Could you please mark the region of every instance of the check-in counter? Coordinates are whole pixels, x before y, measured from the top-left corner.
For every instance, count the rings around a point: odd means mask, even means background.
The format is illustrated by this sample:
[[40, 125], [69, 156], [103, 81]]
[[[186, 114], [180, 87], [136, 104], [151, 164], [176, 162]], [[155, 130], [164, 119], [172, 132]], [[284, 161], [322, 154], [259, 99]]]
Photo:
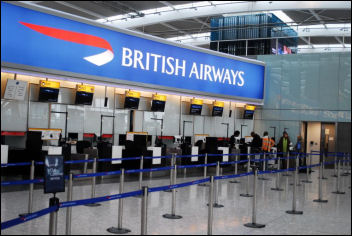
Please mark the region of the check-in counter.
[[[147, 147], [148, 152], [149, 151], [152, 151], [152, 156], [154, 157], [161, 156], [162, 148], [160, 147]], [[156, 158], [152, 159], [152, 165], [160, 165], [161, 163], [161, 158]]]
[[228, 157], [229, 151], [229, 147], [218, 147], [218, 150], [223, 152], [221, 153], [223, 154], [227, 154], [222, 157], [222, 162], [228, 162], [229, 160], [229, 155]]

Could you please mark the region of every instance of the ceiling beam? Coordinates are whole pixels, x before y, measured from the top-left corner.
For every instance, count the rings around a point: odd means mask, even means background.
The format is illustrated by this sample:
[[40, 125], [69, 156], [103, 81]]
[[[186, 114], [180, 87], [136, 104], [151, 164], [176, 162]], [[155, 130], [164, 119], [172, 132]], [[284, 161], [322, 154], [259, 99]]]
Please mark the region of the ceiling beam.
[[[163, 22], [177, 21], [177, 20], [210, 16], [216, 15], [229, 14], [252, 12], [272, 11], [277, 10], [300, 10], [333, 9], [351, 9], [351, 2], [347, 1], [274, 1], [270, 2], [264, 1], [259, 1], [255, 2], [235, 2], [201, 7], [197, 7], [197, 12], [192, 9], [182, 9], [165, 12], [160, 12], [160, 14], [148, 14], [143, 17], [130, 19], [126, 21], [116, 21], [119, 27], [126, 28], [132, 28], [155, 24]], [[164, 0], [162, 4], [167, 4]]]
[[87, 14], [93, 16], [97, 18], [101, 18], [104, 19], [108, 17], [106, 16], [104, 16], [95, 12], [89, 11], [91, 10], [84, 9], [75, 5], [72, 4], [65, 1], [56, 1], [54, 2], [64, 6], [74, 9]]
[[[327, 29], [327, 27], [325, 23], [317, 13], [313, 10], [309, 10], [312, 15], [322, 24], [323, 24], [324, 28]], [[340, 40], [337, 36], [334, 36], [334, 37], [338, 42], [338, 43], [342, 44], [342, 45], [345, 49], [345, 45], [344, 42]]]

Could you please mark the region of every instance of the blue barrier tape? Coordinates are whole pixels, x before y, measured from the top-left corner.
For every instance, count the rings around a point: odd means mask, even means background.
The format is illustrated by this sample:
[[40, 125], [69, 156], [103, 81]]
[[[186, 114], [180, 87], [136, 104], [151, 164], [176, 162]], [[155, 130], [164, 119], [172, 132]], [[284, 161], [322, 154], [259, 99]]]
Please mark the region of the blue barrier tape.
[[250, 175], [254, 174], [251, 172], [247, 172], [249, 173], [244, 173], [235, 175], [231, 175], [219, 176], [214, 176], [215, 181], [216, 180], [229, 179], [241, 177]]
[[210, 178], [204, 178], [206, 179], [197, 180], [184, 183], [177, 184], [173, 185], [169, 185], [157, 187], [150, 188], [149, 187], [148, 192], [153, 192], [162, 191], [170, 189], [182, 188], [183, 187], [194, 185], [210, 181]]
[[225, 162], [221, 162], [220, 165], [225, 165], [234, 164], [238, 163], [236, 164], [242, 163], [246, 163], [249, 161], [247, 160], [239, 160], [239, 161]]
[[59, 208], [71, 207], [76, 206], [90, 204], [100, 202], [102, 202], [124, 198], [139, 195], [143, 194], [142, 193], [142, 190], [139, 190], [135, 191], [126, 193], [111, 195], [100, 197], [95, 198], [78, 200], [72, 201], [62, 202], [59, 204]]
[[95, 160], [90, 159], [92, 160], [74, 160], [63, 162], [66, 164], [72, 164], [83, 163], [88, 162], [92, 162]]
[[13, 163], [1, 164], [1, 167], [17, 166], [22, 166], [31, 165], [31, 162], [23, 162], [19, 163]]
[[175, 167], [170, 167], [170, 166], [168, 167], [153, 168], [149, 169], [139, 169], [125, 170], [125, 173], [132, 173], [147, 172], [159, 171], [164, 170], [169, 170]]
[[93, 173], [85, 174], [81, 174], [73, 175], [73, 178], [84, 178], [98, 176], [114, 175], [122, 174], [120, 170], [117, 171], [103, 172]]
[[29, 184], [34, 183], [42, 183], [45, 181], [42, 179], [35, 179], [31, 180], [27, 180], [13, 181], [5, 181], [1, 182], [1, 186], [19, 185]]
[[172, 158], [172, 156], [155, 156], [153, 157], [144, 157], [144, 159], [161, 159], [168, 158]]
[[19, 217], [5, 222], [1, 223], [1, 230], [5, 230], [6, 229], [22, 223], [27, 222], [29, 221], [45, 215], [57, 210], [59, 208], [56, 206], [52, 206], [54, 207], [47, 208], [33, 213], [29, 214], [24, 217]]

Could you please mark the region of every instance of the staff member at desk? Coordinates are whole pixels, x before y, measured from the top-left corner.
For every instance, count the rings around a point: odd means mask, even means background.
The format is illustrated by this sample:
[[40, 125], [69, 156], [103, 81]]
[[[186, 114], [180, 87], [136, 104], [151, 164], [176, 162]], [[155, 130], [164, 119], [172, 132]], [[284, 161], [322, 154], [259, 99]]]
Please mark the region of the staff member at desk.
[[238, 146], [240, 142], [239, 135], [240, 135], [240, 131], [236, 130], [232, 136], [230, 138], [230, 145], [231, 149], [236, 148], [234, 149], [239, 149], [239, 146]]

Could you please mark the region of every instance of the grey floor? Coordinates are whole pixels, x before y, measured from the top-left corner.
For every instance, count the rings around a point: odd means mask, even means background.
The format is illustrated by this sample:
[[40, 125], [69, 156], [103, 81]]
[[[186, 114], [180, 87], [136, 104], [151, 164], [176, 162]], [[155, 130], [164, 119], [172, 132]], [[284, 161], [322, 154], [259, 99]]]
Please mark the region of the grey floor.
[[[341, 177], [341, 189], [347, 193], [343, 195], [331, 194], [336, 188], [336, 178], [331, 177], [333, 170], [326, 170], [326, 175], [329, 179], [323, 181], [323, 198], [329, 200], [326, 204], [312, 202], [318, 198], [318, 172], [313, 172], [309, 178], [314, 182], [298, 187], [297, 210], [302, 210], [304, 215], [289, 215], [284, 212], [292, 208], [292, 181], [292, 177], [281, 177], [281, 187], [286, 190], [279, 192], [270, 190], [275, 184], [274, 175], [269, 175], [271, 181], [258, 180], [257, 196], [257, 222], [267, 225], [262, 229], [253, 229], [242, 226], [245, 223], [250, 222], [252, 209], [252, 198], [239, 197], [239, 194], [245, 191], [246, 177], [240, 178], [241, 184], [230, 183], [223, 179], [219, 185], [219, 203], [223, 204], [225, 208], [214, 208], [214, 215], [213, 234], [222, 235], [244, 234], [248, 235], [255, 234], [333, 234], [338, 235], [342, 234], [351, 235], [351, 189], [351, 176]], [[208, 187], [192, 186], [177, 190], [176, 214], [180, 214], [184, 218], [177, 220], [164, 219], [162, 215], [170, 212], [171, 194], [166, 192], [156, 192], [150, 194], [148, 206], [148, 234], [207, 234], [207, 213]], [[92, 207], [80, 206], [72, 208], [72, 234], [92, 235], [99, 234], [109, 234], [106, 229], [117, 224], [117, 215], [118, 201], [103, 202], [100, 207]], [[28, 195], [26, 191], [27, 187], [23, 187], [24, 191], [2, 192], [1, 197], [1, 222], [12, 219], [27, 208]], [[29, 235], [48, 235], [48, 229], [49, 215], [42, 217], [0, 232], [4, 235]], [[131, 234], [140, 234], [140, 212], [141, 198], [132, 197], [124, 200], [123, 226], [132, 230]], [[39, 210], [47, 207], [50, 195], [44, 195], [42, 189], [35, 189], [34, 194], [34, 210]], [[118, 184], [116, 179], [116, 183], [98, 184], [96, 190], [96, 196], [101, 196], [118, 193]], [[77, 184], [74, 188], [74, 199], [82, 199], [90, 197], [91, 186]], [[66, 209], [60, 209], [58, 219], [58, 234], [65, 234], [65, 223]], [[151, 187], [169, 184], [169, 179], [155, 179], [149, 180], [147, 177], [143, 184]], [[199, 177], [186, 177], [180, 172], [177, 179], [178, 183], [199, 179]], [[138, 182], [126, 182], [125, 191], [137, 190]], [[66, 194], [62, 193], [57, 195], [62, 201], [66, 201]], [[305, 174], [299, 174], [300, 179], [305, 179]]]

